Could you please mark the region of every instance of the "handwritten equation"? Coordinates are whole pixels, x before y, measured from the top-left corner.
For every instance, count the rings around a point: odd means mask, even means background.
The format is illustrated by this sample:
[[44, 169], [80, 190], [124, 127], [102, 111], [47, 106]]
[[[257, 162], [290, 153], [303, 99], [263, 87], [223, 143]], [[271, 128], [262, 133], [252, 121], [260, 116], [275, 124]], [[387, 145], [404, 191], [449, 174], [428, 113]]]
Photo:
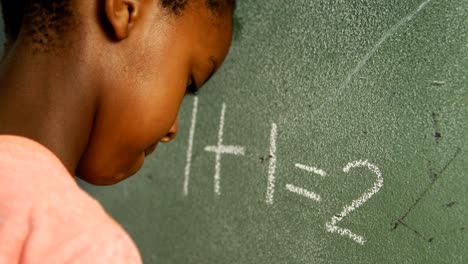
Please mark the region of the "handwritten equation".
[[[376, 176], [376, 180], [371, 188], [369, 189], [358, 198], [347, 205], [338, 213], [331, 217], [329, 221], [325, 224], [325, 228], [328, 232], [339, 235], [344, 237], [348, 237], [357, 243], [363, 245], [366, 241], [362, 235], [359, 235], [348, 229], [337, 226], [342, 220], [365, 203], [381, 190], [384, 184], [384, 180], [380, 169], [375, 165], [366, 160], [356, 160], [348, 163], [343, 169], [343, 173], [349, 173], [352, 169], [359, 168], [365, 168], [371, 172]], [[388, 39], [405, 25], [411, 21], [427, 6], [433, 1], [431, 0], [425, 0], [414, 10], [402, 18], [395, 24], [383, 33], [381, 37], [349, 73], [338, 89], [343, 90], [350, 84], [353, 79]], [[217, 144], [212, 146], [206, 146], [203, 150], [215, 154], [214, 193], [219, 196], [221, 193], [221, 162], [223, 155], [227, 155], [244, 156], [246, 151], [245, 146], [231, 145], [226, 145], [223, 139], [226, 108], [226, 104], [223, 103], [221, 113]], [[273, 205], [276, 187], [277, 149], [278, 125], [273, 123], [271, 127], [268, 178], [265, 200], [267, 205]], [[196, 96], [194, 101], [187, 153], [183, 191], [184, 195], [187, 196], [189, 192], [190, 173], [192, 158], [193, 145], [198, 109], [198, 99]], [[309, 199], [313, 202], [318, 203], [322, 202], [322, 195], [315, 192], [293, 184], [287, 184], [283, 187], [289, 192]], [[321, 177], [327, 177], [327, 171], [313, 166], [296, 163], [295, 167], [299, 169]], [[342, 93], [336, 92], [336, 95], [326, 100], [333, 101]], [[318, 108], [313, 112], [321, 110], [327, 104], [325, 103]]]
[[[360, 207], [381, 190], [384, 184], [384, 180], [381, 172], [379, 168], [366, 160], [351, 161], [343, 168], [343, 172], [348, 173], [355, 168], [366, 168], [376, 176], [376, 180], [373, 186], [355, 200], [348, 205], [344, 206], [342, 210], [331, 217], [329, 221], [324, 225], [327, 232], [350, 238], [358, 244], [365, 245], [366, 239], [361, 235], [359, 235], [348, 229], [337, 226], [344, 218]], [[221, 168], [223, 155], [244, 156], [246, 152], [246, 147], [242, 146], [225, 144], [224, 139], [224, 131], [226, 110], [227, 106], [223, 102], [221, 111], [217, 141], [217, 145], [207, 146], [203, 149], [207, 152], [215, 154], [214, 194], [218, 196], [221, 196]], [[276, 187], [277, 149], [278, 127], [274, 122], [271, 127], [270, 140], [268, 177], [266, 187], [265, 203], [273, 206]], [[187, 151], [183, 190], [184, 196], [188, 196], [189, 192], [190, 173], [193, 153], [193, 146], [198, 110], [199, 99], [196, 96], [194, 99]], [[307, 198], [314, 202], [318, 203], [322, 201], [322, 196], [314, 191], [288, 183], [283, 187], [289, 192]], [[294, 168], [308, 172], [321, 178], [327, 177], [328, 173], [324, 170], [313, 166], [296, 163]]]

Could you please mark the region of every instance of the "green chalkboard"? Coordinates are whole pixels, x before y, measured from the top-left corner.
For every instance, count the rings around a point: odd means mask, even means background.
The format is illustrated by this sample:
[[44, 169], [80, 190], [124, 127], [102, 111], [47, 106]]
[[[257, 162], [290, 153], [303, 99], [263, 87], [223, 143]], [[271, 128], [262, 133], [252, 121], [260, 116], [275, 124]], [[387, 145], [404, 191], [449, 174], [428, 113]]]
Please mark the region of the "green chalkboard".
[[356, 1], [329, 0], [317, 1], [241, 1], [237, 14], [236, 37], [230, 55], [222, 69], [197, 98], [187, 98], [181, 112], [180, 134], [175, 142], [161, 147], [146, 163], [140, 174], [123, 184], [109, 188], [86, 187], [133, 236], [147, 263], [468, 263], [468, 0]]
[[147, 161], [138, 175], [121, 184], [110, 187], [95, 187], [79, 183], [90, 193], [126, 228], [136, 242], [146, 263], [240, 263], [244, 264], [283, 263], [468, 263], [468, 0], [300, 0], [290, 1], [270, 0], [266, 1], [240, 1], [237, 13], [236, 36], [229, 57], [221, 70], [197, 97], [187, 98], [180, 112], [180, 129], [177, 141], [160, 147]]

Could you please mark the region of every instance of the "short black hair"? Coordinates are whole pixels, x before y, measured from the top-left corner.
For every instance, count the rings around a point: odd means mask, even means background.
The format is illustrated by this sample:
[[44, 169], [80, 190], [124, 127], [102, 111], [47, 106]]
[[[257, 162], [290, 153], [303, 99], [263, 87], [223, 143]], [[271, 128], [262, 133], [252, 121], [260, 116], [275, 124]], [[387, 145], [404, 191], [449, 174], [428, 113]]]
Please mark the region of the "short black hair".
[[20, 0], [16, 1], [6, 0], [1, 0], [1, 5], [4, 22], [4, 31], [7, 38], [13, 38], [15, 39], [18, 35], [22, 24], [24, 13], [24, 9], [25, 1]]
[[[4, 23], [4, 30], [7, 40], [6, 45], [16, 40], [20, 32], [22, 25], [26, 24], [30, 27], [28, 32], [32, 37], [35, 43], [50, 45], [54, 35], [58, 35], [62, 31], [71, 23], [69, 20], [72, 15], [72, 11], [70, 7], [70, 0], [1, 0], [1, 4]], [[170, 9], [175, 15], [181, 15], [190, 0], [159, 0], [164, 8]], [[208, 8], [218, 14], [226, 7], [226, 3], [233, 11], [236, 7], [236, 0], [204, 0]]]
[[[226, 9], [226, 4], [233, 10], [235, 10], [236, 6], [236, 0], [205, 0], [205, 3], [208, 8], [213, 11], [217, 13], [219, 13], [224, 10]], [[161, 0], [161, 3], [164, 8], [168, 8], [172, 10], [174, 14], [180, 15], [190, 0]]]

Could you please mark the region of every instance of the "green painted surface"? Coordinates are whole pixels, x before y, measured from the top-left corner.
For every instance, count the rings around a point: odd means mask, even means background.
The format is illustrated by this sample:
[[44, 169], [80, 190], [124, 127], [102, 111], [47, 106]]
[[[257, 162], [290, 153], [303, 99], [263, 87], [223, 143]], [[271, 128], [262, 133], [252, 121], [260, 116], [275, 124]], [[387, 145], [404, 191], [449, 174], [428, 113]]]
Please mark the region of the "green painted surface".
[[[162, 146], [149, 158], [139, 175], [114, 187], [94, 187], [83, 184], [128, 231], [136, 241], [146, 263], [451, 263], [468, 263], [468, 0], [356, 1], [241, 1], [238, 9], [237, 36], [230, 55], [219, 74], [205, 87], [200, 95], [195, 129], [188, 195], [184, 196], [185, 169], [194, 98], [187, 99], [180, 113], [180, 131], [176, 142]], [[326, 223], [377, 184], [377, 175], [365, 168], [355, 168], [346, 173], [342, 170], [350, 161], [367, 160], [379, 169], [383, 177], [383, 187], [361, 206], [348, 214], [336, 225], [367, 241], [362, 245], [348, 237], [327, 231]], [[220, 161], [220, 196], [214, 190], [216, 154], [203, 150], [208, 146], [217, 146], [222, 103], [226, 105], [223, 144], [246, 148], [244, 156], [222, 154]], [[270, 167], [275, 157], [277, 162], [272, 205], [266, 201]], [[321, 196], [319, 202], [288, 191], [292, 184]], [[278, 129], [276, 156], [270, 157], [270, 137], [273, 122]], [[298, 163], [322, 169], [328, 174], [324, 177], [294, 167]]]
[[[147, 263], [468, 263], [468, 101], [468, 2], [464, 0], [450, 1], [294, 1], [290, 3], [276, 1], [241, 1], [238, 13], [240, 30], [229, 58], [221, 71], [200, 94], [188, 196], [183, 196], [184, 174], [194, 98], [188, 98], [180, 114], [181, 122], [178, 140], [159, 149], [147, 162], [141, 173], [124, 184], [107, 189], [87, 187], [127, 229], [135, 239]], [[383, 188], [359, 208], [348, 215], [337, 225], [365, 238], [365, 245], [360, 245], [348, 237], [328, 232], [325, 224], [373, 186], [378, 178], [367, 169], [356, 169], [347, 174], [342, 171], [347, 162], [366, 159], [379, 168], [384, 178]], [[215, 154], [204, 151], [205, 146], [217, 145], [222, 103], [226, 103], [224, 145], [245, 146], [245, 156], [221, 155], [220, 196], [214, 193]], [[265, 203], [270, 163], [269, 153], [272, 122], [278, 125], [276, 180], [273, 205]], [[322, 200], [318, 202], [287, 191], [287, 183], [320, 194]], [[296, 163], [318, 167], [328, 173], [323, 177], [295, 168]]]

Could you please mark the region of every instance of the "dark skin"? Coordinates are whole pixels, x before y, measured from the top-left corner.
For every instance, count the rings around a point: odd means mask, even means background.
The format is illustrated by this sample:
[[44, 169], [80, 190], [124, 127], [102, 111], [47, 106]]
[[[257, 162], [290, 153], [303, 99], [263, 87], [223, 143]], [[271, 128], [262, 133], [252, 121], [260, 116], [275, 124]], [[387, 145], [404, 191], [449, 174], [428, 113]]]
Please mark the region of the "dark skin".
[[198, 88], [204, 84], [223, 62], [229, 50], [232, 32], [232, 10], [227, 10], [221, 15], [216, 15], [204, 5], [204, 1], [190, 1], [180, 15], [176, 16], [153, 0], [104, 0], [103, 8], [98, 8], [97, 1], [86, 1], [74, 0], [72, 4], [74, 21], [71, 29], [64, 32], [56, 41], [56, 48], [52, 51], [32, 53], [35, 44], [22, 32], [11, 47], [0, 68], [0, 134], [20, 135], [37, 141], [52, 151], [63, 163], [69, 172], [93, 184], [104, 185], [114, 184], [136, 173], [143, 164], [145, 156], [152, 152], [158, 143], [171, 141], [177, 134], [177, 114], [187, 89], [192, 82]]

